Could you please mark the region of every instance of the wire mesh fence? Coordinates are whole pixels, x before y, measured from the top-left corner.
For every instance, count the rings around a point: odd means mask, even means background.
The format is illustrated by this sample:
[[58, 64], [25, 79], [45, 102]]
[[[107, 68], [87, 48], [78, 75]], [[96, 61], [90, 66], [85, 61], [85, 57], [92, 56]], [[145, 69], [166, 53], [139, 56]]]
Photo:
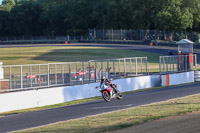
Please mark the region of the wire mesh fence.
[[124, 41], [128, 42], [141, 41], [143, 42], [154, 41], [154, 43], [157, 43], [158, 41], [163, 42], [172, 42], [181, 40], [186, 38], [196, 43], [200, 43], [200, 33], [196, 32], [192, 32], [174, 31], [167, 31], [149, 30], [145, 30], [121, 29], [116, 30], [112, 29], [106, 29], [108, 30], [102, 29], [89, 29], [89, 34], [87, 39], [91, 40], [118, 41]]
[[124, 29], [88, 29], [88, 34], [78, 35], [75, 34], [76, 31], [74, 31], [74, 35], [57, 35], [53, 34], [51, 35], [31, 36], [0, 36], [0, 40], [3, 41], [10, 41], [14, 42], [21, 41], [19, 42], [25, 41], [25, 42], [29, 41], [33, 41], [37, 43], [37, 41], [69, 41], [88, 40], [109, 41], [115, 41], [134, 42], [138, 42], [138, 41], [142, 42], [146, 42], [153, 41], [154, 43], [163, 42], [173, 42], [171, 43], [178, 41], [182, 39], [188, 39], [198, 44], [200, 43], [200, 32], [195, 32], [175, 31], [169, 31], [149, 30], [144, 30]]
[[3, 65], [4, 73], [4, 79], [9, 79], [9, 87], [6, 91], [19, 90], [23, 89], [40, 88], [55, 86], [68, 85], [74, 85], [91, 83], [100, 81], [101, 77], [104, 76], [110, 79], [115, 79], [127, 77], [132, 76], [147, 75], [148, 73], [147, 57], [133, 57], [129, 58], [110, 59], [102, 60], [94, 60], [78, 62], [53, 63], [43, 64], [39, 64], [17, 65]]
[[197, 58], [196, 54], [192, 55], [183, 55], [167, 56], [160, 56], [159, 60], [160, 64], [159, 62], [159, 68], [160, 74], [167, 74], [176, 72], [180, 72], [196, 70], [197, 68]]

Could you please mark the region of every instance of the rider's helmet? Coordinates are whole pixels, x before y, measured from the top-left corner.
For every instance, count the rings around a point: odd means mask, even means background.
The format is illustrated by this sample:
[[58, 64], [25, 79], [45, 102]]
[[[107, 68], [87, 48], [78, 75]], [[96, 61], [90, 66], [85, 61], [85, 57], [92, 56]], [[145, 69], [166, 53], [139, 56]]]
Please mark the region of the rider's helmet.
[[102, 82], [104, 82], [106, 80], [105, 76], [102, 76], [101, 81]]

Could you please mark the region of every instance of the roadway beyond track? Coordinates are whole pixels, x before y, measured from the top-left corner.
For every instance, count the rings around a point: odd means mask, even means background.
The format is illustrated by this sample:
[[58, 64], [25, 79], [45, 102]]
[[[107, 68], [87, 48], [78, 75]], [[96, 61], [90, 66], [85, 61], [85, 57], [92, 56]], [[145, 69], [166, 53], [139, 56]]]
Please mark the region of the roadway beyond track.
[[180, 86], [172, 87], [168, 87], [160, 89], [148, 91], [125, 95], [123, 100], [118, 100], [114, 99], [110, 102], [106, 102], [103, 100], [98, 100], [90, 102], [74, 105], [63, 107], [45, 110], [39, 111], [29, 112], [20, 114], [16, 114], [3, 117], [0, 118], [0, 131], [1, 133], [25, 129], [39, 126], [56, 122], [63, 121], [85, 117], [90, 115], [94, 115], [107, 112], [124, 109], [126, 108], [135, 107], [139, 106], [167, 100], [174, 98], [182, 97], [194, 94], [200, 93], [200, 83], [195, 83], [193, 84], [189, 84]]

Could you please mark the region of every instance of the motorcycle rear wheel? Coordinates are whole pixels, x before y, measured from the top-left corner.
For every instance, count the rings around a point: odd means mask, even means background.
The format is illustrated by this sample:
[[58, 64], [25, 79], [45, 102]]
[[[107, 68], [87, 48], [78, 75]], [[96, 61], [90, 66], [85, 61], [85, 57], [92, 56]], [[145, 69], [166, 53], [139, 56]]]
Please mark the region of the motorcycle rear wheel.
[[107, 102], [109, 102], [111, 99], [111, 97], [109, 93], [105, 91], [103, 91], [102, 94], [103, 99]]

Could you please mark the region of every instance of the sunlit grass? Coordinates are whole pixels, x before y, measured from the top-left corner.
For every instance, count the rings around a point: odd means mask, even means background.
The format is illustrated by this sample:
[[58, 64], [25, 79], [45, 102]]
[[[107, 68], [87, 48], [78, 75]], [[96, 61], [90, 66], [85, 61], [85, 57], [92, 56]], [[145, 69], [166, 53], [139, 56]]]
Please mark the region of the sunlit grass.
[[154, 54], [146, 52], [144, 52], [129, 50], [118, 49], [99, 47], [81, 47], [65, 46], [61, 46], [53, 47], [55, 46], [51, 47], [28, 47], [8, 48], [1, 48], [0, 51], [0, 62], [3, 62], [5, 66], [6, 65], [10, 65], [31, 64], [41, 64], [46, 63], [65, 62], [86, 61], [91, 60], [112, 59], [130, 57], [148, 57], [150, 63], [151, 62], [158, 62], [159, 56], [158, 54]]

